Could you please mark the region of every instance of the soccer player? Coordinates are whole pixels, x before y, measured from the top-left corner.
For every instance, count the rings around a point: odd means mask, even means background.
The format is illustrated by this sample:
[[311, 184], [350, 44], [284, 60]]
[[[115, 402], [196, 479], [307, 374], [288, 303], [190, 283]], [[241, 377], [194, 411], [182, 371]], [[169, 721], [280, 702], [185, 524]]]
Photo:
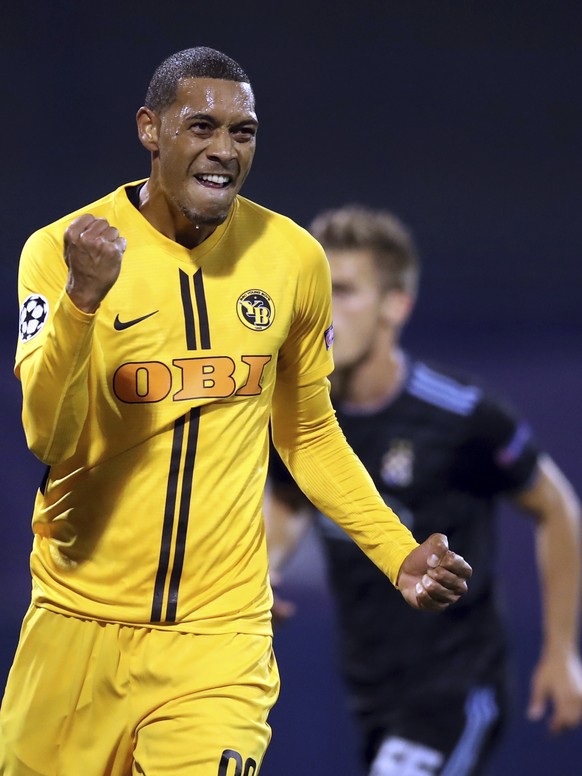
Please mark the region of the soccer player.
[[[580, 724], [582, 713], [582, 670], [578, 648], [578, 616], [580, 605], [580, 506], [572, 488], [555, 463], [534, 442], [527, 427], [506, 404], [463, 377], [406, 355], [399, 345], [400, 334], [414, 306], [419, 275], [419, 257], [410, 231], [391, 213], [349, 205], [316, 216], [310, 231], [323, 245], [331, 266], [335, 345], [332, 399], [342, 429], [386, 500], [420, 539], [440, 530], [448, 535], [473, 568], [470, 590], [460, 603], [442, 614], [416, 617], [342, 529], [320, 514], [318, 520], [332, 590], [337, 604], [342, 670], [370, 776], [464, 776], [482, 774], [492, 746], [502, 729], [507, 700], [506, 661], [503, 626], [496, 598], [494, 571], [495, 543], [494, 508], [500, 497], [507, 497], [535, 519], [544, 610], [542, 654], [532, 679], [529, 717], [539, 720], [550, 705], [549, 726], [555, 732]], [[283, 563], [299, 540], [313, 512], [274, 456], [265, 513], [273, 576], [281, 577]], [[288, 615], [290, 602], [281, 601], [278, 605]]]
[[319, 244], [300, 226], [238, 195], [254, 157], [258, 122], [250, 80], [238, 64], [220, 52], [200, 46], [171, 55], [154, 73], [137, 120], [139, 139], [152, 158], [149, 178], [120, 186], [116, 191], [34, 233], [24, 245], [19, 272], [20, 332], [15, 368], [23, 389], [23, 423], [29, 447], [47, 466], [33, 513], [32, 598], [6, 688], [0, 716], [0, 770], [4, 776], [119, 776], [142, 773], [151, 776], [256, 776], [270, 737], [267, 716], [278, 694], [279, 678], [272, 653], [271, 596], [262, 509], [272, 415], [276, 446], [310, 499], [342, 524], [415, 609], [443, 610], [465, 593], [471, 569], [438, 532], [420, 545], [378, 494], [339, 430], [330, 402], [327, 376], [332, 370], [329, 266]]

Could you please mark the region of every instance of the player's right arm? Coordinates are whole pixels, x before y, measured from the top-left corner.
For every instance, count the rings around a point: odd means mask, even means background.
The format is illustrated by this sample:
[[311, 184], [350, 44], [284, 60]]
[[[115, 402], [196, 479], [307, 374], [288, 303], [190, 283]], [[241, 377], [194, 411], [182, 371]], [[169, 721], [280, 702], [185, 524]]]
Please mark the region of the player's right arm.
[[69, 271], [67, 279], [66, 290], [69, 297], [78, 309], [89, 314], [95, 313], [100, 304], [119, 276], [123, 254], [126, 247], [126, 240], [121, 237], [117, 228], [111, 225], [104, 219], [95, 218], [89, 214], [84, 214], [73, 221], [66, 230], [64, 236], [64, 258]]
[[538, 570], [542, 595], [543, 627], [543, 642], [541, 655], [533, 673], [528, 717], [533, 720], [541, 719], [549, 707], [549, 727], [552, 732], [559, 732], [582, 724], [582, 660], [579, 647], [580, 625], [580, 606], [582, 586], [582, 553], [581, 546], [582, 524], [580, 501], [572, 486], [563, 473], [548, 455], [542, 455], [538, 463], [536, 479], [529, 486], [514, 496], [515, 504], [536, 518], [536, 539]]
[[64, 257], [62, 246], [44, 231], [38, 232], [28, 240], [23, 250], [19, 272], [19, 296], [23, 308], [30, 296], [41, 295], [46, 318], [38, 333], [29, 338], [21, 336], [18, 347], [15, 371], [23, 385], [23, 424], [29, 448], [43, 462], [54, 466], [74, 454], [87, 415], [88, 405], [88, 376], [96, 309], [119, 275], [125, 242], [105, 220], [84, 214], [70, 224], [64, 235]]

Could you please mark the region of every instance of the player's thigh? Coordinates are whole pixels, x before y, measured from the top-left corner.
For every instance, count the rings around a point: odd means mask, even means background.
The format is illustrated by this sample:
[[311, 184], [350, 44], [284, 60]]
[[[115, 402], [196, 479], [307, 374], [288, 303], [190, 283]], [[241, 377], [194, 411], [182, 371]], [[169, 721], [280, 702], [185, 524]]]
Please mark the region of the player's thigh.
[[102, 669], [106, 664], [119, 665], [118, 657], [107, 647], [108, 635], [104, 627], [95, 622], [75, 619], [32, 606], [24, 620], [18, 646], [8, 680], [0, 714], [0, 772], [5, 776], [77, 776], [82, 772], [84, 776], [123, 775], [130, 772], [130, 736], [125, 732], [121, 715], [112, 713], [104, 688], [109, 687], [115, 697], [114, 681], [102, 682]]
[[[279, 689], [279, 677], [270, 637], [244, 634], [232, 634], [216, 636], [197, 636], [182, 634], [176, 638], [170, 654], [160, 655], [161, 662], [149, 662], [149, 668], [157, 677], [156, 682], [165, 698], [144, 717], [136, 732], [134, 773], [149, 776], [249, 776], [257, 775], [271, 736], [271, 731], [267, 721], [269, 713], [277, 698]], [[164, 693], [163, 686], [173, 687], [173, 694]]]

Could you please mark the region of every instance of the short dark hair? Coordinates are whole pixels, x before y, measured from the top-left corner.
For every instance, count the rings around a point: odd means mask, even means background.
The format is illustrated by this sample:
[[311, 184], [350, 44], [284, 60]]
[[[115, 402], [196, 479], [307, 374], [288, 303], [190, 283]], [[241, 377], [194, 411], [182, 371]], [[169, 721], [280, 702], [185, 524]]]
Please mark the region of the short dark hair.
[[311, 223], [309, 230], [325, 249], [353, 249], [368, 250], [373, 254], [376, 265], [386, 288], [394, 288], [415, 294], [417, 290], [420, 271], [420, 262], [417, 249], [411, 233], [401, 220], [389, 211], [372, 209], [361, 205], [354, 204], [321, 212]]
[[159, 114], [172, 104], [175, 100], [179, 82], [186, 78], [212, 78], [246, 83], [250, 83], [249, 77], [238, 63], [220, 51], [208, 47], [200, 46], [179, 51], [166, 58], [156, 69], [148, 86], [144, 106]]

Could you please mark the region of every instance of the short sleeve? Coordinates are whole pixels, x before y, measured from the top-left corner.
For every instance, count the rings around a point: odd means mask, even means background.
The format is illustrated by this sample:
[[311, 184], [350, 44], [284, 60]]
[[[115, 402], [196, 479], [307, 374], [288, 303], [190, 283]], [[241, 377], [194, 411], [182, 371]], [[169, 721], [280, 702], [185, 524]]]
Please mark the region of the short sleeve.
[[518, 492], [529, 485], [535, 472], [540, 451], [528, 423], [519, 416], [508, 402], [491, 396], [483, 396], [468, 420], [467, 429], [464, 440], [458, 447], [456, 471], [459, 483], [469, 483], [472, 490], [480, 495], [493, 496], [503, 493]]

